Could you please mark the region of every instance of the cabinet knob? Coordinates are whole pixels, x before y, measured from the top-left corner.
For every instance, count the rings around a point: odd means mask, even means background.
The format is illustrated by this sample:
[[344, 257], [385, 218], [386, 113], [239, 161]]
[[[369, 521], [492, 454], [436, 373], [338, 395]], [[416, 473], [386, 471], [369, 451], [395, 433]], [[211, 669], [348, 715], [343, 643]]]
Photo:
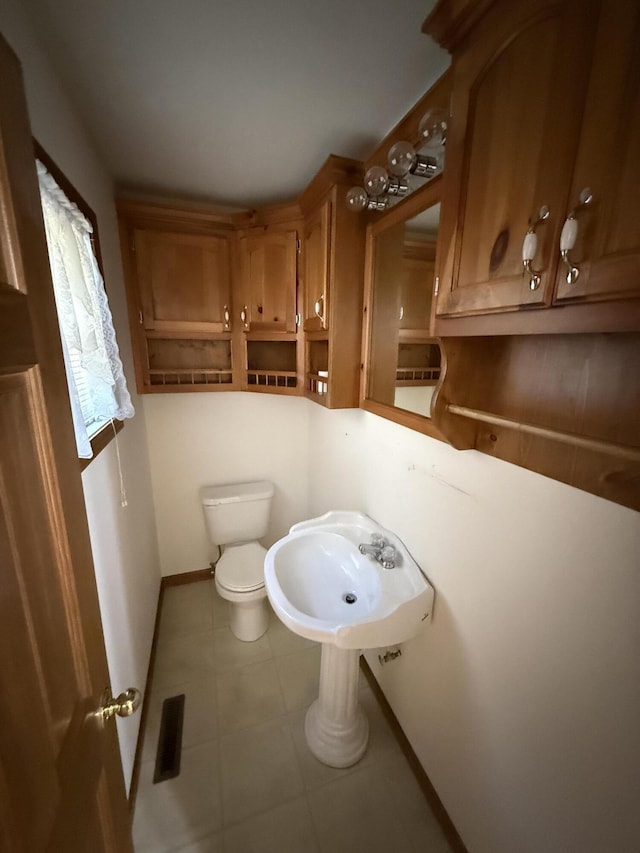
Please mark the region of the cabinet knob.
[[592, 191], [588, 188], [584, 188], [580, 193], [578, 205], [570, 212], [565, 222], [561, 233], [560, 242], [560, 252], [562, 260], [566, 268], [566, 280], [567, 284], [572, 285], [576, 282], [579, 276], [580, 272], [579, 268], [570, 260], [569, 253], [575, 246], [578, 234], [578, 227], [577, 214], [592, 202], [593, 198]]
[[241, 321], [245, 329], [249, 329], [248, 314], [248, 306], [245, 305], [241, 311], [240, 314]]
[[536, 217], [530, 224], [524, 238], [522, 252], [522, 258], [524, 271], [529, 277], [529, 287], [532, 292], [536, 290], [540, 287], [542, 269], [537, 270], [533, 268], [533, 263], [537, 250], [538, 237], [536, 231], [537, 226], [549, 218], [550, 212], [547, 205], [542, 205], [537, 212]]
[[223, 325], [225, 330], [229, 330], [231, 327], [231, 317], [230, 313], [229, 306], [225, 304], [223, 310]]
[[324, 308], [324, 294], [321, 294], [314, 304], [314, 312], [316, 316], [320, 319], [323, 326], [325, 325]]

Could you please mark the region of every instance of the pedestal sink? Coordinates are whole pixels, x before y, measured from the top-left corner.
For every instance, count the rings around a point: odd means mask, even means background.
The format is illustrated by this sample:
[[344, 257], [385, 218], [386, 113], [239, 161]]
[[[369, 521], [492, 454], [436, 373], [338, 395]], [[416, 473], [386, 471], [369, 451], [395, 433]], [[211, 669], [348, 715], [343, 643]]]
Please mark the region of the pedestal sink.
[[[322, 643], [319, 695], [306, 714], [305, 731], [308, 747], [320, 761], [334, 767], [347, 767], [357, 762], [365, 752], [368, 740], [368, 722], [358, 703], [358, 661], [362, 649], [395, 645], [416, 636], [422, 629], [432, 611], [434, 591], [402, 542], [393, 534], [364, 514], [352, 512], [330, 512], [322, 516], [294, 525], [288, 534], [269, 549], [265, 559], [265, 583], [271, 605], [281, 621], [297, 634]], [[393, 563], [393, 568], [384, 568], [381, 560], [382, 543], [394, 557], [384, 560], [385, 564]], [[368, 546], [371, 554], [361, 554], [360, 545]]]

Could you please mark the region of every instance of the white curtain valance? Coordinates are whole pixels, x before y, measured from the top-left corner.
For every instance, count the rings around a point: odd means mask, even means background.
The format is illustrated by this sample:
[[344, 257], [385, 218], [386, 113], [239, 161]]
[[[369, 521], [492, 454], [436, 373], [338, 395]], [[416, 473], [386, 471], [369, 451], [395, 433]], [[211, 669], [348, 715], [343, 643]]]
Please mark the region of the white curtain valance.
[[91, 243], [92, 225], [75, 204], [70, 201], [41, 162], [37, 160], [37, 167], [51, 269], [69, 388], [78, 451], [80, 458], [92, 458], [89, 434], [91, 427], [115, 419], [131, 418], [135, 413], [125, 380], [104, 284]]

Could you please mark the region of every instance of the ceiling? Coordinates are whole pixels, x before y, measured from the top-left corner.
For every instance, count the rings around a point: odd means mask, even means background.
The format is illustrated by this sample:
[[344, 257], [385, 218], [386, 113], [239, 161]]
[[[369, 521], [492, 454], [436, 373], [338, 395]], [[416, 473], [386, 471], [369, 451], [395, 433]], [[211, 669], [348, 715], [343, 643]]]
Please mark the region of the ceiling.
[[419, 30], [435, 0], [140, 0], [23, 0], [55, 67], [80, 112], [103, 159], [120, 188], [224, 203], [250, 206], [293, 198], [304, 188], [330, 153], [364, 159], [446, 68], [449, 56]]

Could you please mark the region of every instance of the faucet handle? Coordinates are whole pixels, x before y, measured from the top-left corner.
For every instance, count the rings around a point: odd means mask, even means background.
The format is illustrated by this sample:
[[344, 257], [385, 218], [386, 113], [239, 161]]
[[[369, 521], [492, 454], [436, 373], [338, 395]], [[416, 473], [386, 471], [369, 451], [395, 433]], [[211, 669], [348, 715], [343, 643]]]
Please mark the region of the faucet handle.
[[396, 562], [396, 550], [394, 546], [386, 543], [382, 550], [379, 559], [380, 562], [385, 569], [390, 569], [395, 568]]
[[387, 541], [383, 535], [375, 533], [371, 533], [371, 544], [377, 547], [383, 548], [387, 543]]

